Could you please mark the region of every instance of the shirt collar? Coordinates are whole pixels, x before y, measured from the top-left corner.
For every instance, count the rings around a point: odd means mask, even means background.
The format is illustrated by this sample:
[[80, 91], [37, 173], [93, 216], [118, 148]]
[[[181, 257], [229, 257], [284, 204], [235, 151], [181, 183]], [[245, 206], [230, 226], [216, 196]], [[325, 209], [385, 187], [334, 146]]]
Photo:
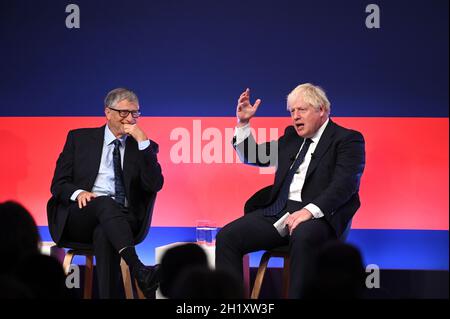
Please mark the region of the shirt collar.
[[[113, 141], [117, 139], [114, 135], [109, 128], [107, 124], [105, 125], [104, 142], [107, 144], [105, 145], [110, 145]], [[118, 140], [121, 142], [121, 146], [124, 147], [127, 136], [128, 135], [124, 135]]]
[[311, 138], [312, 141], [317, 144], [319, 141], [326, 127], [329, 122], [329, 117], [321, 126], [319, 129]]

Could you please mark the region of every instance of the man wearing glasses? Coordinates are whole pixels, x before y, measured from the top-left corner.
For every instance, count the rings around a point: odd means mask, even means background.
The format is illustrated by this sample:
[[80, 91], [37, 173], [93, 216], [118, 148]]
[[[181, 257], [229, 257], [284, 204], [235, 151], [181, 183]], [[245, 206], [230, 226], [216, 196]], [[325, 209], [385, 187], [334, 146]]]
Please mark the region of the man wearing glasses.
[[143, 292], [148, 296], [156, 290], [159, 271], [156, 267], [144, 266], [137, 256], [134, 246], [134, 235], [139, 229], [139, 222], [149, 209], [150, 199], [163, 187], [163, 178], [157, 158], [158, 145], [147, 137], [146, 133], [138, 126], [137, 121], [140, 115], [138, 98], [134, 92], [123, 88], [117, 88], [108, 93], [105, 100], [106, 125], [99, 128], [86, 128], [69, 131], [64, 148], [58, 159], [51, 187], [52, 197], [48, 204], [49, 227], [53, 240], [58, 243], [71, 242], [93, 244], [96, 261], [100, 299], [115, 297], [119, 270], [120, 256], [125, 260]]

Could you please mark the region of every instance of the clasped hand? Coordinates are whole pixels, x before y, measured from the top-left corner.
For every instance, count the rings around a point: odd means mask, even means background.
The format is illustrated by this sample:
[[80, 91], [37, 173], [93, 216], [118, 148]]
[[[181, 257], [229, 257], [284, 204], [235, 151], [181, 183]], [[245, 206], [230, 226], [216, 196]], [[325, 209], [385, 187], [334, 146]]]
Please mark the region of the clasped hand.
[[304, 208], [302, 209], [290, 214], [287, 218], [285, 223], [290, 235], [292, 235], [292, 233], [297, 226], [301, 223], [306, 221], [312, 219], [313, 217], [312, 213], [308, 210]]
[[131, 136], [138, 142], [144, 141], [148, 139], [148, 138], [144, 131], [136, 124], [123, 124], [123, 128], [124, 134], [130, 135]]

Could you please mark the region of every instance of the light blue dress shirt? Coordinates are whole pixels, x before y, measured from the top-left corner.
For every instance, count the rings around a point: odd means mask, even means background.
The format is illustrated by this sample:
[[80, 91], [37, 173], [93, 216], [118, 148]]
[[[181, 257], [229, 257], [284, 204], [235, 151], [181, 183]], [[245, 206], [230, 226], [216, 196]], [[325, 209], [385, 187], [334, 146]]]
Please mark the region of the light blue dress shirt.
[[[99, 170], [92, 189], [89, 191], [99, 196], [109, 196], [114, 198], [115, 194], [114, 172], [113, 157], [114, 146], [113, 142], [116, 138], [107, 125], [106, 124], [105, 129], [101, 160]], [[123, 162], [127, 135], [123, 135], [120, 139], [121, 144], [119, 148], [121, 159], [121, 165], [123, 169]], [[150, 144], [150, 140], [138, 142], [138, 150], [145, 150]], [[80, 189], [72, 193], [71, 200], [76, 201], [77, 196], [84, 190]], [[127, 199], [124, 205], [127, 206]]]

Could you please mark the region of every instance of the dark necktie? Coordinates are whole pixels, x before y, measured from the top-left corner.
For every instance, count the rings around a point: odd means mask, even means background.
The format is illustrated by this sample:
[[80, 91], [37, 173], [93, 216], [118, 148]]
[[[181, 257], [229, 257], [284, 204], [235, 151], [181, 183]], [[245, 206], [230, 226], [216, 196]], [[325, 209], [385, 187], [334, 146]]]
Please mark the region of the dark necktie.
[[121, 159], [120, 152], [119, 148], [121, 144], [119, 140], [117, 139], [113, 141], [115, 147], [113, 153], [113, 159], [115, 182], [115, 201], [122, 206], [126, 205], [125, 204], [125, 189], [123, 181], [123, 175], [121, 165]]
[[287, 203], [290, 186], [294, 176], [299, 167], [304, 160], [309, 147], [312, 142], [310, 138], [306, 139], [300, 152], [294, 162], [292, 166], [286, 176], [283, 182], [277, 197], [275, 201], [269, 206], [263, 209], [264, 215], [267, 216], [274, 216], [280, 213]]

